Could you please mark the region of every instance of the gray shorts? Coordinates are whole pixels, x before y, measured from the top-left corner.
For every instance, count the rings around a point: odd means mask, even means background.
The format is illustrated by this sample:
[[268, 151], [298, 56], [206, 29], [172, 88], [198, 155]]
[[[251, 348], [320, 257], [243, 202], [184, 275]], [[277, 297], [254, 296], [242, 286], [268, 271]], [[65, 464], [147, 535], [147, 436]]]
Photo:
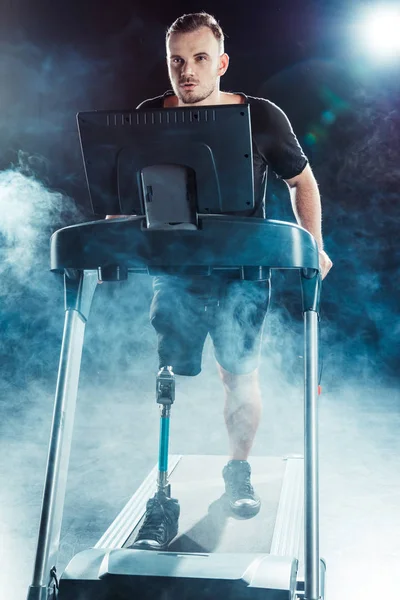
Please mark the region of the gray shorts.
[[194, 376], [201, 372], [202, 354], [205, 340], [209, 332], [213, 342], [215, 355], [219, 364], [229, 372], [237, 374], [249, 373], [258, 367], [263, 327], [270, 300], [270, 280], [254, 281], [234, 279], [228, 280], [215, 276], [191, 279], [169, 275], [154, 277], [153, 285], [154, 293], [150, 311], [150, 320], [157, 333], [158, 341], [159, 367], [171, 366], [175, 374]]

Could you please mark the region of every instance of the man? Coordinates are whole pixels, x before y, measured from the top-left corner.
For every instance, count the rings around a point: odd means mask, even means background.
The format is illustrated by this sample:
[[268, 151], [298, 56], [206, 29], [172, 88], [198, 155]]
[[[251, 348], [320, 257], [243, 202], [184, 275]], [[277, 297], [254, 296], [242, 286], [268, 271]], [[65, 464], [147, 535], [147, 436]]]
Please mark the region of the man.
[[[251, 484], [251, 469], [247, 461], [260, 420], [261, 410], [261, 398], [258, 371], [258, 362], [263, 324], [269, 301], [269, 276], [263, 281], [227, 281], [212, 277], [188, 280], [181, 277], [164, 276], [155, 278], [150, 320], [158, 333], [159, 366], [172, 365], [175, 374], [194, 376], [200, 372], [203, 345], [208, 332], [212, 337], [220, 376], [225, 390], [225, 404], [224, 413], [231, 449], [231, 459], [223, 470], [226, 491], [232, 511], [242, 516], [252, 516], [260, 510], [260, 500]], [[166, 34], [167, 63], [170, 81], [173, 89], [162, 96], [145, 101], [137, 108], [162, 108], [209, 105], [250, 103], [253, 144], [253, 160], [256, 208], [248, 216], [265, 217], [264, 202], [267, 169], [271, 168], [295, 190], [292, 202], [297, 222], [314, 236], [318, 244], [322, 277], [326, 276], [332, 264], [323, 247], [321, 228], [321, 208], [318, 187], [307, 160], [284, 113], [272, 103], [264, 99], [249, 97], [242, 93], [229, 93], [220, 91], [220, 79], [228, 70], [229, 58], [224, 51], [224, 35], [217, 21], [207, 13], [184, 15], [175, 21]], [[134, 548], [165, 549], [178, 531], [179, 506], [177, 500], [158, 493], [148, 501], [145, 520], [133, 545]]]

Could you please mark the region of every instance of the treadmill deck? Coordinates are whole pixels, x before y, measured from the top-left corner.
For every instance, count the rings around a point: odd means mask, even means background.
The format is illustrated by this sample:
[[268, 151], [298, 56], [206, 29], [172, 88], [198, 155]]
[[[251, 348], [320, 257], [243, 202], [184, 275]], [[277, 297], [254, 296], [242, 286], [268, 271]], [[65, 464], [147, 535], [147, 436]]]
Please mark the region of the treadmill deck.
[[[171, 455], [169, 461], [169, 477], [172, 497], [177, 498], [181, 507], [178, 534], [169, 547], [170, 552], [227, 553], [268, 553], [284, 556], [297, 556], [301, 565], [303, 557], [303, 463], [302, 457], [253, 457], [249, 460], [252, 470], [251, 480], [256, 492], [261, 497], [261, 510], [256, 516], [244, 519], [236, 517], [231, 511], [225, 494], [222, 470], [230, 457], [219, 455]], [[156, 491], [157, 471], [156, 465], [140, 487], [96, 545], [95, 548], [119, 548], [129, 546], [135, 539], [144, 517], [146, 502]]]

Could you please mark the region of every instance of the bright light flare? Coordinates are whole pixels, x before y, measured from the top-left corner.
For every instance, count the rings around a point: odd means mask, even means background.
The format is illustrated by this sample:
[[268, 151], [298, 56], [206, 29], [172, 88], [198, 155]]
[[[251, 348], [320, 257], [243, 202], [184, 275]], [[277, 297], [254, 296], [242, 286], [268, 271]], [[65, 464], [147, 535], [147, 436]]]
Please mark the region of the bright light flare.
[[367, 13], [362, 28], [362, 37], [369, 48], [374, 54], [376, 58], [400, 58], [400, 6], [381, 6], [377, 5], [375, 8], [371, 8]]

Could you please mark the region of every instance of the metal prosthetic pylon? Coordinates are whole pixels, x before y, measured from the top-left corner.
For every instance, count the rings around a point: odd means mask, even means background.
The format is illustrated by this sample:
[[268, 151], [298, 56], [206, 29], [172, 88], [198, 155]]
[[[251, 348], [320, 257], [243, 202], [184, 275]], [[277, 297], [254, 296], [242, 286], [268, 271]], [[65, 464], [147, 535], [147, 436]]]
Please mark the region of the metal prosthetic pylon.
[[171, 497], [171, 487], [168, 478], [168, 463], [169, 441], [170, 419], [171, 407], [175, 399], [175, 377], [171, 366], [165, 366], [160, 369], [157, 376], [156, 385], [156, 401], [160, 406], [160, 429], [159, 452], [158, 468], [157, 489], [157, 493], [161, 494], [164, 493], [167, 497]]

